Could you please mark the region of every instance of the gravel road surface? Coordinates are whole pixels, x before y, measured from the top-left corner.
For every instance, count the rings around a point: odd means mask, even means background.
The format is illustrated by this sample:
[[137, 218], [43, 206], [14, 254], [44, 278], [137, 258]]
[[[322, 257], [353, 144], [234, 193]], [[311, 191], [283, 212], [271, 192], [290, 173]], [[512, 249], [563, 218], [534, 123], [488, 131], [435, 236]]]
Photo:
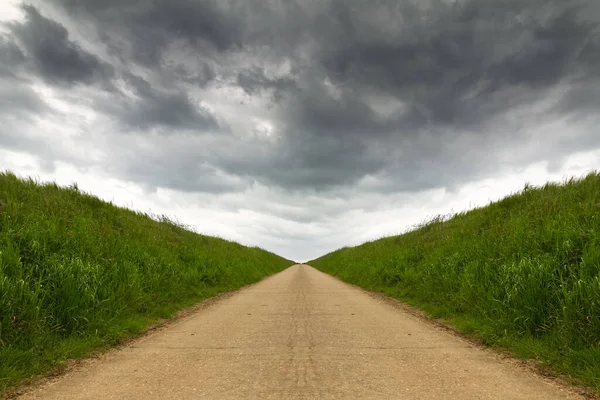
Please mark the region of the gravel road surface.
[[560, 385], [537, 375], [514, 361], [504, 359], [491, 351], [479, 348], [469, 342], [386, 301], [343, 283], [306, 265], [297, 265], [215, 302], [163, 329], [158, 330], [122, 348], [82, 363], [67, 373], [37, 386], [20, 398], [29, 399], [328, 399], [579, 399], [579, 395]]

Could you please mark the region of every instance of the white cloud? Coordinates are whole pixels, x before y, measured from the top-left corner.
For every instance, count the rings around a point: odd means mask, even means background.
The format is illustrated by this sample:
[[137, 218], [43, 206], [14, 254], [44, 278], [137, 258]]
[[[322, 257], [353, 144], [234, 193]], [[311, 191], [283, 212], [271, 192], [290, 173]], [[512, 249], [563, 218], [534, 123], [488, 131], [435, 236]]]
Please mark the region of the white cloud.
[[[0, 4], [0, 22], [15, 21], [21, 21], [24, 17], [22, 12], [19, 8], [20, 1], [16, 0], [3, 0]], [[1, 25], [0, 26], [0, 32], [2, 32]]]

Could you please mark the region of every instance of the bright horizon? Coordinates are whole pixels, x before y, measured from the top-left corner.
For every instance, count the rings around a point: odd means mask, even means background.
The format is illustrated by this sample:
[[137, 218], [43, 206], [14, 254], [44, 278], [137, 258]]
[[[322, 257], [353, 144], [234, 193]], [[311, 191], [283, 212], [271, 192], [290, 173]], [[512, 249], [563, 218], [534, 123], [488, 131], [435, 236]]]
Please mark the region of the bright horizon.
[[[298, 259], [250, 240], [246, 242], [236, 235], [227, 236], [228, 232], [222, 233], [217, 229], [213, 231], [202, 231], [190, 221], [194, 218], [192, 214], [194, 210], [185, 210], [179, 214], [171, 212], [169, 208], [164, 208], [157, 204], [153, 204], [142, 196], [134, 196], [131, 191], [123, 191], [124, 187], [115, 182], [106, 181], [99, 185], [105, 184], [106, 192], [100, 193], [83, 181], [72, 179], [78, 174], [46, 174], [24, 175], [14, 170], [6, 170], [14, 173], [23, 178], [39, 179], [41, 183], [55, 182], [64, 187], [76, 184], [80, 191], [94, 195], [103, 200], [111, 202], [115, 205], [133, 210], [156, 215], [165, 215], [192, 228], [199, 233], [234, 241], [249, 246], [259, 246], [269, 251], [301, 264], [312, 260], [345, 246], [355, 246], [380, 238], [402, 234], [414, 229], [415, 225], [422, 223], [437, 215], [443, 215], [454, 214], [484, 206], [521, 191], [526, 184], [540, 186], [549, 183], [561, 183], [571, 178], [581, 178], [598, 169], [588, 168], [591, 164], [600, 162], [600, 152], [584, 153], [577, 156], [577, 160], [588, 160], [581, 164], [567, 163], [566, 173], [543, 174], [543, 168], [536, 169], [535, 166], [516, 177], [506, 177], [502, 180], [497, 180], [493, 183], [498, 188], [509, 190], [504, 192], [493, 192], [489, 190], [490, 182], [481, 182], [465, 187], [458, 193], [466, 193], [467, 197], [453, 201], [450, 206], [424, 210], [420, 213], [414, 215], [412, 219], [407, 218], [395, 228], [393, 220], [383, 229], [370, 236], [350, 243], [342, 243], [336, 247], [332, 247], [317, 255], [302, 259]], [[149, 208], [135, 207], [137, 203], [146, 204]], [[517, 179], [526, 177], [531, 179], [522, 181]], [[184, 216], [190, 213], [189, 220]], [[491, 195], [486, 200], [485, 195]], [[534, 174], [539, 171], [539, 175]]]

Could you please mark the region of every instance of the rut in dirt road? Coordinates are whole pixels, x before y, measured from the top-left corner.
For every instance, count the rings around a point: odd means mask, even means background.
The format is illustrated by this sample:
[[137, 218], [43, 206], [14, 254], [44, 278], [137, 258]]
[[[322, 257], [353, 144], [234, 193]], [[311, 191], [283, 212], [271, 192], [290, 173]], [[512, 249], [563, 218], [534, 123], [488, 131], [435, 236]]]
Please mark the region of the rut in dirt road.
[[24, 395], [23, 399], [358, 399], [576, 399], [578, 395], [513, 363], [502, 360], [491, 351], [483, 350], [364, 292], [343, 283], [308, 266], [297, 265], [211, 305], [163, 330], [155, 332], [118, 351], [113, 351]]

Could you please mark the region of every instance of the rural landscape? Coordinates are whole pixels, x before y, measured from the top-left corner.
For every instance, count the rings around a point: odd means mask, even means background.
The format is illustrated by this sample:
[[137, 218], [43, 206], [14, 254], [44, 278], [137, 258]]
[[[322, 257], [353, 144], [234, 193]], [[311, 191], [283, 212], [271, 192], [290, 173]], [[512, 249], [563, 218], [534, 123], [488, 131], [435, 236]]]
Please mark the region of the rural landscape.
[[6, 173], [0, 175], [1, 204], [0, 209], [1, 232], [0, 269], [1, 273], [0, 322], [0, 372], [2, 388], [11, 386], [32, 374], [46, 371], [50, 367], [68, 358], [85, 356], [97, 348], [117, 343], [128, 335], [138, 334], [159, 318], [167, 318], [179, 309], [224, 291], [236, 289], [290, 266], [292, 262], [257, 248], [249, 248], [221, 239], [195, 234], [180, 224], [161, 217], [152, 217], [120, 208], [78, 191], [76, 187], [60, 188], [54, 184], [41, 185], [32, 180], [20, 180], [14, 175]]
[[[222, 292], [237, 289], [290, 267], [295, 263], [258, 248], [250, 248], [216, 238], [201, 235], [163, 216], [153, 216], [122, 209], [72, 187], [45, 184], [6, 173], [0, 175], [1, 283], [0, 311], [2, 389], [8, 389], [36, 374], [45, 373], [70, 358], [81, 358], [143, 332], [159, 320], [172, 317], [177, 310]], [[373, 241], [356, 247], [339, 249], [308, 264], [365, 289], [380, 292], [426, 310], [429, 315], [488, 345], [511, 352], [514, 356], [536, 359], [547, 373], [566, 376], [593, 389], [600, 389], [600, 355], [597, 342], [600, 329], [600, 238], [597, 219], [600, 215], [600, 174], [592, 173], [583, 178], [536, 188], [530, 187], [485, 207], [447, 217], [436, 217], [405, 234]]]
[[34, 400], [157, 399], [460, 399], [600, 399], [600, 2], [593, 0], [178, 0], [1, 0], [0, 5], [0, 399]]

